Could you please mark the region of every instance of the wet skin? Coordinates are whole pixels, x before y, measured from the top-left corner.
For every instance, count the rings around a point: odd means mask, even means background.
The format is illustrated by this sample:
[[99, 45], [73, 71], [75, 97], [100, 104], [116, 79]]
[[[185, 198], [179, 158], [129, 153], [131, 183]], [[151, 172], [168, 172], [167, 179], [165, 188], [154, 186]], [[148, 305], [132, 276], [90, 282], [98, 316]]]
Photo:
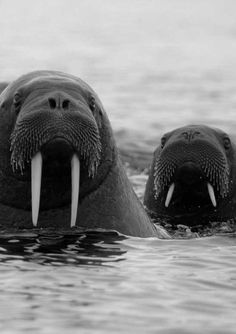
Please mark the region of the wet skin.
[[204, 224], [210, 221], [222, 221], [235, 218], [236, 214], [236, 148], [229, 135], [220, 130], [202, 125], [191, 125], [182, 127], [165, 134], [162, 138], [160, 144], [155, 151], [145, 192], [144, 203], [149, 213], [153, 217], [165, 218], [173, 224], [178, 224], [193, 225]]
[[163, 235], [153, 225], [135, 194], [128, 180], [118, 154], [110, 124], [101, 102], [95, 92], [84, 82], [78, 78], [64, 73], [51, 71], [37, 71], [25, 75], [8, 85], [0, 96], [0, 223], [2, 227], [30, 228], [34, 226], [41, 227], [69, 228], [74, 225], [86, 230], [99, 228], [115, 230], [127, 235], [146, 237]]

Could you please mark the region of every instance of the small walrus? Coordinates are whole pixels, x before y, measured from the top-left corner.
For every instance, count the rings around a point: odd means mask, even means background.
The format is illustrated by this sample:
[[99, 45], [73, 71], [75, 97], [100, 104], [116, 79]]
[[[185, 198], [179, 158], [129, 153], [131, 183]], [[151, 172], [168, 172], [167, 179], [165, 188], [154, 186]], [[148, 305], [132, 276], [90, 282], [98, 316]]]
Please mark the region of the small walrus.
[[161, 144], [155, 150], [149, 177], [146, 186], [144, 199], [144, 203], [151, 216], [156, 217], [164, 217], [173, 223], [181, 223], [187, 225], [194, 225], [208, 221], [222, 221], [236, 217], [236, 147], [231, 141], [230, 136], [221, 130], [202, 125], [189, 125], [174, 130], [164, 135], [161, 140]]
[[[72, 75], [54, 71], [36, 71], [22, 76], [8, 85], [2, 92], [0, 97], [0, 223], [2, 227], [30, 228], [34, 226], [64, 228], [76, 226], [86, 229], [104, 229], [115, 230], [127, 235], [143, 237], [160, 236], [167, 235], [156, 228], [149, 219], [142, 205], [137, 198], [128, 180], [120, 160], [114, 140], [110, 124], [103, 107], [96, 93], [82, 80]], [[3, 84], [2, 89], [7, 85]]]

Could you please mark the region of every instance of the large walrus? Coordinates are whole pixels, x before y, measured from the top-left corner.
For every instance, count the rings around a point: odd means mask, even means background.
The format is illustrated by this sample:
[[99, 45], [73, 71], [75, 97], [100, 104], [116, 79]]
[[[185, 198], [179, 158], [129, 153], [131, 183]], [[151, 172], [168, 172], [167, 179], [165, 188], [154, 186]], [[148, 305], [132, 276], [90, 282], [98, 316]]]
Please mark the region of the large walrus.
[[236, 148], [227, 134], [220, 130], [201, 125], [191, 125], [182, 127], [165, 134], [161, 139], [161, 143], [155, 151], [148, 181], [146, 187], [144, 203], [152, 217], [164, 217], [173, 223], [182, 223], [188, 225], [203, 223], [207, 221], [220, 221], [235, 218], [236, 214]]
[[128, 180], [119, 158], [109, 121], [97, 95], [89, 86], [77, 77], [60, 72], [48, 71], [37, 71], [25, 75], [8, 85], [0, 95], [0, 223], [2, 227], [30, 228], [35, 227], [54, 227], [61, 228], [77, 226], [86, 229], [112, 229], [127, 235], [143, 237], [158, 236], [166, 236], [152, 224], [135, 194]]

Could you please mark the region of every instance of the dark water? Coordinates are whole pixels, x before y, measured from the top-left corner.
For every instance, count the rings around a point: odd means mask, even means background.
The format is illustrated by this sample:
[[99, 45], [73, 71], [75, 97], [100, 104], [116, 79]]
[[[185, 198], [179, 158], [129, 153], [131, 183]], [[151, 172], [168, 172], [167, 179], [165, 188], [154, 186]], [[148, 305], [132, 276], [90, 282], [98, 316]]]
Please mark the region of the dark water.
[[[49, 69], [60, 70], [80, 76], [97, 91], [108, 113], [119, 146], [128, 163], [127, 172], [138, 196], [142, 198], [151, 154], [163, 132], [188, 123], [203, 123], [219, 127], [235, 135], [236, 123], [236, 2], [232, 0], [133, 0], [129, 1], [101, 0], [51, 0], [29, 1], [1, 0], [0, 41], [0, 70], [2, 80], [11, 80], [23, 73], [37, 69]], [[52, 232], [37, 231], [11, 235], [0, 235], [0, 333], [8, 333], [116, 333], [235, 333], [236, 281], [236, 239], [234, 233], [222, 233], [218, 236], [181, 240], [167, 240], [128, 238], [111, 233], [94, 233], [63, 236]]]
[[236, 270], [234, 264], [236, 255], [235, 236], [216, 237], [188, 240], [177, 240], [167, 241], [152, 239], [126, 238], [110, 233], [93, 233], [77, 236], [38, 236], [28, 233], [24, 235], [1, 238], [0, 258], [1, 262], [1, 294], [0, 313], [1, 333], [62, 333], [66, 331], [70, 333], [94, 333], [108, 333], [112, 332], [139, 333], [235, 333], [235, 304]]

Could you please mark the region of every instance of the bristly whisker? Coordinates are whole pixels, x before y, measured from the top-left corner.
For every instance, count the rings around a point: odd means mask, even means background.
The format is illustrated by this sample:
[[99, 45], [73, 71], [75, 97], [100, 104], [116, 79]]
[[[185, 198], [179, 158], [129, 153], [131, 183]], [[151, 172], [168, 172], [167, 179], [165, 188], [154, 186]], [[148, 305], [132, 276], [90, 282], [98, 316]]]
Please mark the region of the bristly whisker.
[[[230, 174], [229, 167], [227, 161], [225, 157], [219, 153], [214, 152], [215, 154], [209, 159], [203, 154], [195, 160], [197, 165], [201, 169], [203, 174], [210, 183], [216, 188], [219, 193], [221, 197], [226, 197], [229, 191], [230, 184], [229, 183], [229, 178]], [[170, 153], [167, 157], [160, 155], [156, 159], [154, 163], [154, 197], [157, 199], [160, 193], [173, 181], [172, 179], [177, 170], [178, 166], [184, 163], [184, 160], [180, 158], [175, 153], [174, 158], [170, 159]], [[194, 162], [194, 159], [191, 160]]]
[[22, 174], [26, 166], [31, 160], [34, 155], [41, 150], [42, 146], [55, 138], [62, 137], [71, 144], [88, 169], [88, 174], [92, 179], [95, 175], [100, 162], [102, 149], [101, 146], [101, 141], [99, 131], [95, 121], [88, 119], [82, 120], [78, 117], [73, 116], [69, 117], [68, 114], [65, 119], [53, 120], [50, 116], [47, 120], [47, 115], [37, 115], [37, 123], [35, 119], [31, 122], [29, 122], [28, 118], [22, 120], [17, 123], [10, 139], [11, 143], [10, 149], [11, 151], [11, 164], [14, 173], [19, 168]]

